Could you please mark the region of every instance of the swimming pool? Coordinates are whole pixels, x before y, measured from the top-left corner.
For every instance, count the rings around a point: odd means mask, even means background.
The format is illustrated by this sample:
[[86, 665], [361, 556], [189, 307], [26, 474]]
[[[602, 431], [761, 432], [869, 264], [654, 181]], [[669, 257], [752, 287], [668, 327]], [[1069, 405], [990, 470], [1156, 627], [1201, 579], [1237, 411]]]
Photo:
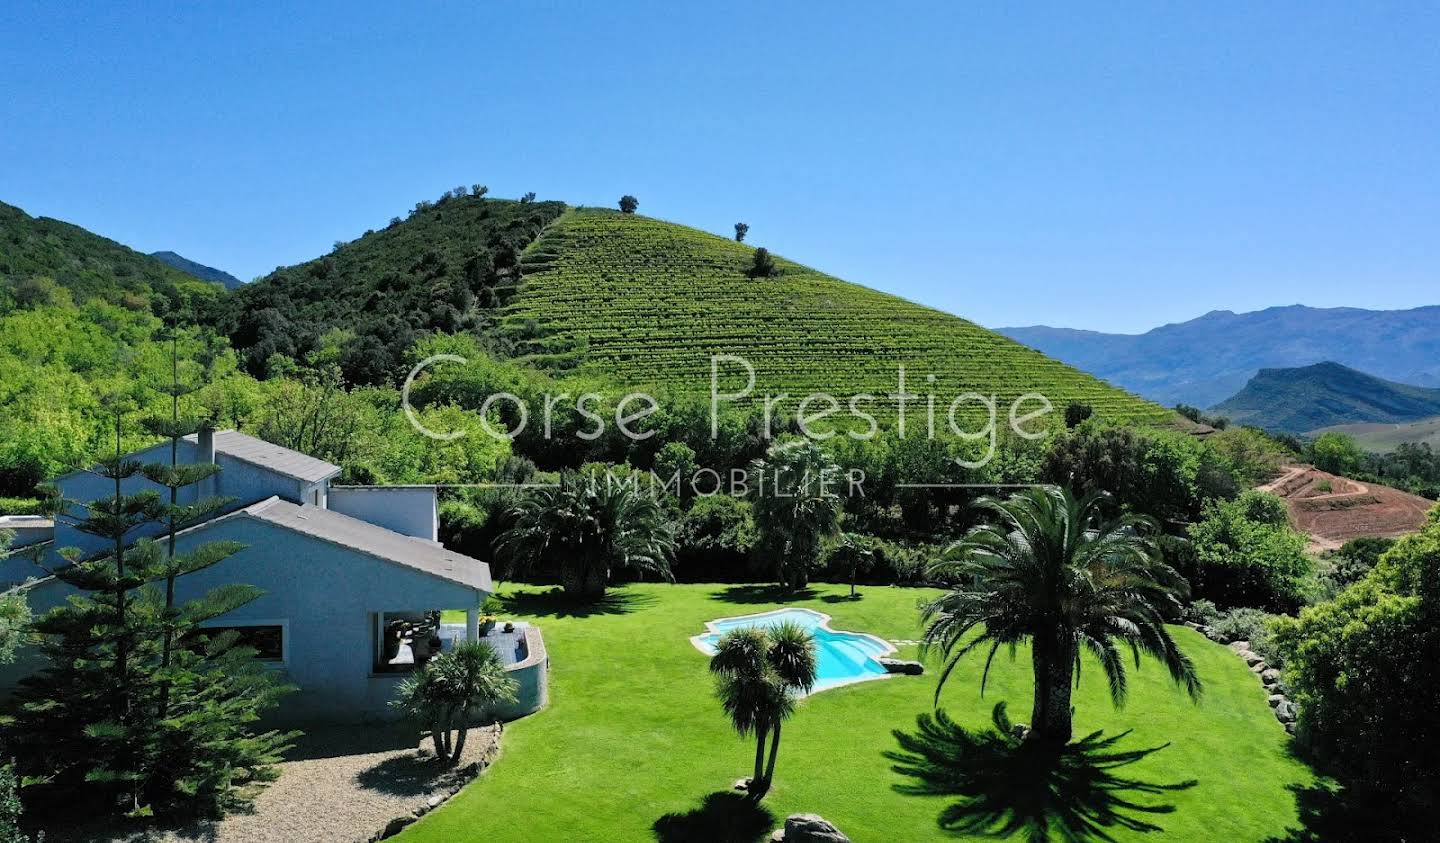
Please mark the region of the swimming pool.
[[830, 629], [830, 616], [810, 609], [787, 607], [769, 612], [715, 620], [705, 623], [710, 632], [690, 638], [693, 645], [707, 655], [714, 655], [716, 643], [724, 633], [737, 629], [754, 627], [769, 628], [788, 621], [809, 630], [815, 639], [817, 660], [817, 680], [812, 693], [856, 682], [885, 678], [889, 675], [876, 659], [894, 652], [896, 648], [874, 635]]

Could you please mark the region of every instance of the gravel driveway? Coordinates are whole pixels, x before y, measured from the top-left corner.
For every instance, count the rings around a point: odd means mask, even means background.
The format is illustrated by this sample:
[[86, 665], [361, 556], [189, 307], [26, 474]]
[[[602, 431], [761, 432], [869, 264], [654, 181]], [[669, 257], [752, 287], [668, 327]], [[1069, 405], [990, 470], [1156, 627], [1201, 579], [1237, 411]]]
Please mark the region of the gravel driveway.
[[252, 813], [235, 814], [217, 822], [206, 822], [179, 829], [130, 832], [89, 829], [58, 829], [47, 832], [46, 841], [94, 841], [98, 843], [262, 843], [353, 843], [369, 841], [393, 819], [428, 810], [460, 787], [495, 757], [501, 732], [498, 726], [471, 728], [462, 763], [453, 769], [439, 766], [413, 730], [387, 726], [360, 726], [316, 730], [305, 735], [281, 766], [281, 777], [258, 796]]

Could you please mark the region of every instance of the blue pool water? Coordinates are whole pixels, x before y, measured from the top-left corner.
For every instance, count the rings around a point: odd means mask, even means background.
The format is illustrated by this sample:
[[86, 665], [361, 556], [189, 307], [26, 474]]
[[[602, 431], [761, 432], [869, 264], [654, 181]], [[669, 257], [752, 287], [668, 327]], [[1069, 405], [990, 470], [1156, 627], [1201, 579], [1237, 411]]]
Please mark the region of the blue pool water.
[[873, 636], [852, 632], [831, 630], [828, 626], [826, 616], [808, 609], [786, 608], [770, 612], [714, 621], [707, 624], [711, 632], [692, 638], [698, 649], [713, 656], [715, 644], [724, 633], [736, 629], [754, 627], [768, 628], [788, 621], [807, 629], [814, 635], [817, 654], [817, 682], [812, 693], [845, 684], [884, 677], [886, 672], [876, 659], [894, 651], [887, 643]]

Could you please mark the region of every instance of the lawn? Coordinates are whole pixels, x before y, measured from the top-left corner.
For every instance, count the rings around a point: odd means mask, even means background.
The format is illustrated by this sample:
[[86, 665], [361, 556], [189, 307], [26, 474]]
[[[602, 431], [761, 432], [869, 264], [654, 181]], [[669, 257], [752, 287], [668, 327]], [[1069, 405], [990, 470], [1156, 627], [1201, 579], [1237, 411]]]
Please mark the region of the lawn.
[[[832, 626], [903, 640], [919, 637], [915, 603], [929, 591], [871, 586], [853, 603], [842, 586], [818, 585], [809, 596], [777, 602], [770, 588], [759, 586], [641, 584], [615, 589], [605, 604], [583, 615], [567, 611], [537, 588], [508, 586], [500, 590], [513, 614], [541, 624], [551, 658], [551, 706], [506, 728], [500, 760], [475, 783], [402, 834], [403, 842], [477, 840], [499, 841], [756, 840], [792, 812], [815, 812], [831, 820], [858, 842], [941, 839], [936, 814], [954, 799], [898, 794], [893, 787], [904, 782], [881, 752], [897, 748], [892, 729], [915, 730], [915, 715], [931, 710], [934, 675], [877, 680], [825, 691], [808, 698], [785, 728], [774, 787], [758, 810], [726, 792], [734, 780], [749, 773], [754, 743], [735, 737], [715, 700], [704, 657], [686, 640], [711, 619], [790, 605], [809, 606], [833, 616]], [[1085, 663], [1077, 703], [1076, 733], [1134, 731], [1120, 747], [1134, 749], [1169, 742], [1173, 745], [1120, 771], [1127, 777], [1158, 784], [1197, 779], [1190, 790], [1134, 797], [1140, 802], [1173, 804], [1175, 812], [1148, 817], [1164, 829], [1162, 836], [1111, 828], [1118, 840], [1151, 839], [1261, 841], [1298, 825], [1292, 786], [1311, 782], [1309, 769], [1289, 756], [1285, 733], [1269, 712], [1263, 690], [1238, 657], [1185, 628], [1174, 629], [1207, 686], [1198, 705], [1174, 687], [1159, 664], [1147, 661], [1132, 675], [1130, 704], [1119, 712], [1110, 706], [1099, 665]], [[1029, 655], [1022, 651], [1014, 662], [998, 656], [984, 698], [977, 683], [983, 658], [954, 673], [940, 702], [954, 719], [969, 727], [988, 726], [993, 703], [1008, 699], [1015, 721], [1029, 718]], [[914, 657], [914, 646], [901, 646], [901, 657]]]

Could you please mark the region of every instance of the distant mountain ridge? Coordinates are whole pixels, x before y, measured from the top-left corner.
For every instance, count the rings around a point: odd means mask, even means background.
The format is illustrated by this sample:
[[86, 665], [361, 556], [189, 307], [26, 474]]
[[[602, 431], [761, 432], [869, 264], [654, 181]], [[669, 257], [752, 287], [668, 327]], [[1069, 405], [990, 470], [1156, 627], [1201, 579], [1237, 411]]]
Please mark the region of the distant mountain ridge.
[[14, 290], [25, 284], [40, 290], [49, 284], [68, 290], [77, 302], [94, 298], [134, 307], [148, 307], [159, 301], [189, 297], [207, 298], [221, 293], [216, 287], [151, 257], [73, 224], [46, 217], [32, 217], [22, 209], [0, 202], [0, 290]]
[[230, 290], [239, 288], [244, 282], [232, 275], [223, 271], [188, 259], [172, 251], [167, 251], [150, 252], [150, 256], [174, 268], [191, 275], [201, 280], [219, 284]]
[[1330, 361], [1404, 384], [1440, 387], [1440, 305], [1390, 311], [1351, 308], [1316, 308], [1295, 305], [1245, 313], [1218, 310], [1189, 321], [1162, 326], [1142, 334], [1129, 335], [1043, 326], [999, 328], [997, 332], [1164, 405], [1183, 403], [1209, 408], [1241, 390], [1261, 369], [1300, 367]]
[[1302, 433], [1333, 426], [1360, 423], [1397, 423], [1414, 421], [1440, 415], [1440, 390], [1409, 385], [1381, 379], [1333, 362], [1324, 363], [1299, 368], [1263, 369], [1238, 393], [1213, 408], [1213, 412], [1237, 422], [1285, 432]]

